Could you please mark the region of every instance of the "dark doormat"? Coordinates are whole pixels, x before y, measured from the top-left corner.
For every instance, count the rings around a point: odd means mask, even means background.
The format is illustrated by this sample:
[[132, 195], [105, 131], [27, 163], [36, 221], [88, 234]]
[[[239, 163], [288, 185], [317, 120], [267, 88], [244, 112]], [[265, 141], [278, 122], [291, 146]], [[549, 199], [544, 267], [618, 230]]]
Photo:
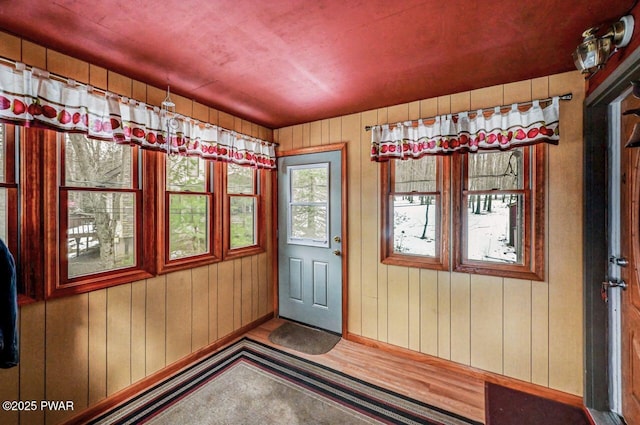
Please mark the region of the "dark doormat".
[[301, 352], [314, 355], [323, 354], [331, 350], [342, 337], [328, 332], [291, 322], [287, 322], [271, 332], [269, 336], [269, 340], [274, 343]]
[[493, 384], [487, 382], [486, 389], [486, 425], [495, 425], [590, 425], [591, 423], [583, 409], [548, 399]]

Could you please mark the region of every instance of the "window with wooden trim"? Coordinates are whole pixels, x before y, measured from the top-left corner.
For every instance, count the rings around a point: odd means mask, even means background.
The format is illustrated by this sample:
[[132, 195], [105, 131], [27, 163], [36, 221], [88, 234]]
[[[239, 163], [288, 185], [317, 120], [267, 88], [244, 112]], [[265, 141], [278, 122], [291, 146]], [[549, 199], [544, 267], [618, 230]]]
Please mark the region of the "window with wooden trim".
[[437, 269], [445, 269], [449, 268], [448, 255], [448, 207], [449, 203], [448, 186], [449, 158], [440, 156], [425, 156], [419, 159], [386, 161], [382, 163], [382, 233], [381, 250], [383, 263]]
[[226, 163], [224, 174], [225, 204], [225, 224], [224, 228], [225, 238], [225, 258], [230, 258], [262, 251], [264, 225], [260, 219], [264, 207], [262, 206], [263, 198], [261, 194], [263, 183], [263, 172], [250, 167], [241, 166], [231, 163]]
[[131, 279], [144, 270], [141, 252], [143, 228], [140, 151], [138, 147], [86, 138], [83, 134], [58, 134], [59, 146], [59, 209], [58, 213], [59, 227], [59, 287], [75, 287], [86, 284], [99, 287], [108, 286], [121, 280]]
[[16, 172], [16, 128], [12, 125], [0, 124], [0, 237], [5, 243], [14, 257], [17, 257], [18, 239], [17, 227], [18, 213], [18, 188]]
[[543, 252], [544, 248], [544, 145], [535, 145], [504, 151], [481, 152], [475, 154], [459, 155], [455, 158], [454, 181], [458, 182], [455, 199], [457, 214], [454, 219], [455, 238], [454, 271], [486, 274], [526, 279], [540, 280], [544, 278]]
[[214, 170], [216, 166], [213, 162], [197, 157], [171, 155], [164, 156], [165, 166], [165, 195], [164, 199], [165, 217], [165, 264], [189, 264], [191, 267], [193, 262], [212, 262], [220, 257], [219, 235], [220, 229], [218, 214], [216, 214], [218, 202], [215, 196], [214, 183], [215, 175]]

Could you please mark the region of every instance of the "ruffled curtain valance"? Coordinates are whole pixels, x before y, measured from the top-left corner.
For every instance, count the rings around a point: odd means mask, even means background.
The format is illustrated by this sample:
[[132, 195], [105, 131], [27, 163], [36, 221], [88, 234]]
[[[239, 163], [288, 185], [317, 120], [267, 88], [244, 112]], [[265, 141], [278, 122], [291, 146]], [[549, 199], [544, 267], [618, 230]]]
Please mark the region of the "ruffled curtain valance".
[[397, 124], [393, 126], [387, 124], [371, 127], [371, 161], [385, 161], [391, 159], [400, 159], [419, 158], [425, 155], [444, 154], [456, 152], [475, 152], [479, 150], [504, 150], [520, 146], [544, 142], [557, 144], [559, 140], [559, 97], [552, 97], [546, 107], [541, 107], [541, 100], [533, 101], [529, 109], [521, 112], [516, 103], [506, 112], [502, 112], [501, 107], [495, 107], [488, 117], [482, 110], [474, 112], [463, 112], [456, 115], [445, 115], [436, 117], [431, 120], [418, 120], [417, 124], [411, 121]]
[[259, 168], [273, 169], [277, 166], [274, 144], [176, 114], [168, 113], [157, 107], [151, 108], [143, 103], [108, 93], [102, 94], [88, 86], [76, 84], [72, 81], [64, 82], [52, 79], [48, 72], [29, 68], [17, 63], [15, 67], [0, 65], [0, 121], [18, 125], [49, 128], [62, 132], [76, 132], [85, 134], [91, 138], [126, 144], [135, 144], [145, 148], [201, 157], [205, 159], [224, 161]]

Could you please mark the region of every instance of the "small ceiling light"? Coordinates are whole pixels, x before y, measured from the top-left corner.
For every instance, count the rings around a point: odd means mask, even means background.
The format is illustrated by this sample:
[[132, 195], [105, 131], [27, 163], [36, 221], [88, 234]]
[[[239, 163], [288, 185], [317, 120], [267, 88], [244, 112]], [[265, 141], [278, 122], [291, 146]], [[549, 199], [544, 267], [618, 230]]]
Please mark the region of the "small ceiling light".
[[627, 46], [630, 42], [634, 26], [634, 20], [631, 14], [623, 17], [611, 26], [605, 34], [599, 37], [597, 36], [598, 28], [596, 27], [590, 28], [583, 32], [583, 42], [576, 49], [573, 53], [573, 57], [576, 68], [583, 73], [593, 74], [603, 67], [611, 55], [619, 48]]

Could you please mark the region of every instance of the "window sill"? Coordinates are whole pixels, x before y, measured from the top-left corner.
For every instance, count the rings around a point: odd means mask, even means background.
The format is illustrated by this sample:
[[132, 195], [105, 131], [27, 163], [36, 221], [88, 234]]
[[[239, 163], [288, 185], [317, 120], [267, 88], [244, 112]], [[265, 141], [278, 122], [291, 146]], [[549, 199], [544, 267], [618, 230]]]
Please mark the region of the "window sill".
[[469, 264], [460, 264], [454, 267], [453, 271], [456, 272], [494, 276], [498, 277], [537, 281], [544, 281], [544, 271], [533, 271], [523, 266], [511, 266], [480, 264]]
[[228, 260], [240, 258], [242, 257], [254, 255], [262, 253], [267, 251], [263, 247], [259, 246], [252, 246], [250, 247], [241, 248], [227, 251], [223, 257], [223, 261]]
[[59, 284], [52, 288], [48, 288], [47, 299], [60, 297], [84, 293], [122, 284], [129, 283], [153, 277], [154, 275], [146, 271], [140, 270], [130, 270], [128, 271], [117, 272], [104, 275], [87, 276], [86, 278], [82, 278], [63, 284]]
[[158, 273], [160, 275], [182, 270], [195, 268], [207, 265], [216, 263], [222, 261], [221, 259], [216, 257], [210, 256], [203, 257], [202, 255], [198, 257], [191, 257], [173, 260], [168, 263], [159, 266]]
[[435, 258], [412, 256], [400, 255], [394, 254], [396, 255], [391, 255], [385, 258], [380, 262], [387, 265], [403, 266], [407, 267], [440, 270], [444, 271], [448, 270], [448, 265], [440, 261], [440, 259]]

